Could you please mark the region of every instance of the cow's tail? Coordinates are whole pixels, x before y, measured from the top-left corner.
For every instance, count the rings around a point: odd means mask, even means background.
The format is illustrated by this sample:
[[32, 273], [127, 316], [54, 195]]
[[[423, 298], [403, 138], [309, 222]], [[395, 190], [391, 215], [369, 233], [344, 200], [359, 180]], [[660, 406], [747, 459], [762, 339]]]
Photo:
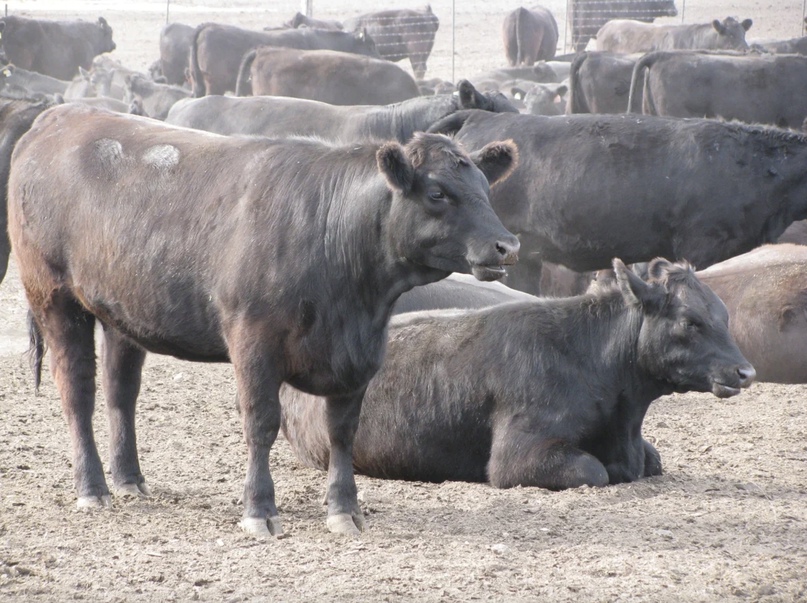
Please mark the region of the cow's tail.
[[628, 102], [627, 113], [642, 113], [642, 107], [639, 100], [638, 91], [640, 85], [644, 86], [645, 80], [645, 76], [644, 71], [650, 68], [660, 55], [658, 52], [650, 52], [641, 57], [635, 64], [632, 73]]
[[576, 54], [571, 63], [569, 75], [569, 89], [567, 99], [567, 104], [566, 113], [571, 114], [590, 113], [591, 111], [588, 105], [580, 87], [580, 81], [579, 70], [590, 55], [586, 51]]
[[236, 96], [247, 96], [252, 95], [252, 85], [250, 80], [252, 65], [257, 54], [257, 49], [253, 49], [244, 55], [240, 64], [237, 78], [236, 89]]
[[200, 98], [206, 95], [207, 92], [203, 74], [199, 65], [198, 58], [198, 39], [201, 32], [208, 24], [204, 23], [196, 27], [190, 47], [189, 58], [189, 70], [192, 77], [192, 94], [194, 98]]
[[34, 317], [33, 312], [29, 309], [27, 314], [27, 318], [29, 333], [29, 348], [27, 352], [29, 362], [34, 378], [35, 391], [38, 392], [41, 382], [42, 364], [46, 349], [45, 343], [40, 329]]
[[526, 9], [522, 7], [519, 7], [516, 12], [515, 35], [516, 33], [516, 66], [524, 64], [524, 59], [522, 46], [522, 42], [528, 34], [522, 31], [522, 27], [526, 27], [526, 19], [521, 19]]

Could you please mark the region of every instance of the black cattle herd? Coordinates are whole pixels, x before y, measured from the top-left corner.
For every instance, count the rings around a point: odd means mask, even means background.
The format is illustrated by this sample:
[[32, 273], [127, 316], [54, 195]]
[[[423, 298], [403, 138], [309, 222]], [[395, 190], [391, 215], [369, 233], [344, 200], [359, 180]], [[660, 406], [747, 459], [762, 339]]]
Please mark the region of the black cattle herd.
[[[27, 297], [36, 384], [47, 352], [71, 435], [75, 485], [80, 508], [107, 507], [116, 495], [149, 496], [136, 445], [135, 410], [147, 351], [193, 361], [232, 362], [248, 455], [241, 528], [260, 538], [282, 536], [268, 454], [281, 430], [301, 462], [327, 471], [327, 526], [332, 533], [357, 534], [365, 527], [353, 472], [389, 479], [481, 481], [496, 487], [530, 486], [559, 489], [620, 483], [662, 474], [661, 455], [641, 434], [649, 403], [671, 392], [699, 391], [729, 398], [758, 380], [807, 383], [807, 246], [807, 137], [800, 131], [807, 114], [807, 44], [798, 39], [749, 45], [744, 36], [753, 22], [730, 17], [702, 24], [657, 25], [646, 15], [676, 15], [673, 1], [609, 2], [616, 16], [591, 30], [578, 0], [571, 14], [576, 54], [557, 57], [558, 25], [549, 10], [520, 8], [503, 17], [504, 67], [456, 82], [424, 77], [440, 21], [430, 8], [381, 11], [338, 23], [297, 14], [285, 25], [254, 32], [226, 24], [166, 24], [159, 37], [160, 58], [143, 74], [115, 61], [113, 31], [107, 20], [61, 22], [15, 16], [0, 19], [3, 63], [0, 75], [0, 282], [13, 250]], [[96, 322], [103, 331], [102, 380], [110, 427], [109, 485], [93, 438]], [[415, 78], [395, 63], [408, 59]]]

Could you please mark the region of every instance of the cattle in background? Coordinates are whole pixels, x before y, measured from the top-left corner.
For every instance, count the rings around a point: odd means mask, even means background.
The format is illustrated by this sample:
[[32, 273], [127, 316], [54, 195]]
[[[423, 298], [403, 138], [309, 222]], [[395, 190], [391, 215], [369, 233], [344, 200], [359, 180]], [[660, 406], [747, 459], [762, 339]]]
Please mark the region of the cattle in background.
[[605, 268], [614, 256], [631, 263], [647, 261], [657, 256], [688, 260], [700, 269], [776, 240], [793, 221], [807, 218], [807, 137], [789, 130], [704, 119], [681, 119], [628, 115], [574, 115], [555, 117], [463, 111], [439, 121], [429, 130], [451, 134], [469, 148], [480, 148], [492, 140], [511, 137], [519, 147], [520, 161], [512, 177], [493, 190], [491, 200], [504, 225], [520, 236], [523, 257], [504, 282], [509, 286], [537, 294], [543, 259], [581, 272]]
[[[81, 507], [109, 506], [110, 496], [91, 426], [95, 391], [94, 322], [99, 318], [104, 327], [104, 389], [108, 397], [112, 481], [118, 490], [135, 495], [148, 493], [137, 456], [134, 412], [146, 350], [196, 361], [233, 363], [248, 454], [242, 528], [260, 537], [282, 534], [268, 458], [280, 426], [279, 388], [283, 382], [328, 399], [332, 444], [327, 496], [329, 530], [357, 534], [363, 522], [351, 465], [352, 442], [366, 385], [381, 365], [389, 316], [396, 298], [410, 288], [442, 279], [453, 271], [470, 272], [483, 281], [500, 278], [517, 257], [519, 242], [498, 221], [488, 201], [489, 186], [510, 173], [517, 151], [510, 142], [498, 142], [470, 156], [448, 137], [420, 134], [404, 147], [395, 141], [333, 146], [309, 139], [274, 140], [262, 137], [227, 137], [172, 127], [148, 119], [65, 105], [45, 113], [16, 146], [9, 179], [9, 233], [33, 315], [33, 340], [47, 343], [72, 438], [75, 483]], [[45, 168], [41, 157], [55, 158]]]
[[527, 82], [526, 87], [520, 83], [510, 87], [510, 93], [519, 104], [519, 108], [523, 108], [523, 112], [535, 115], [559, 115], [565, 113], [565, 96], [569, 88], [564, 84], [540, 84]]
[[326, 50], [302, 50], [268, 47], [261, 47], [245, 54], [238, 73], [236, 93], [240, 97], [249, 94], [260, 95], [286, 96], [314, 100], [337, 105], [383, 105], [395, 103], [420, 96], [419, 88], [413, 78], [403, 69], [388, 61], [346, 53]]
[[195, 98], [210, 94], [223, 94], [228, 91], [235, 91], [239, 67], [245, 54], [260, 46], [269, 46], [307, 50], [326, 49], [352, 53], [373, 57], [378, 57], [374, 42], [364, 31], [353, 33], [302, 28], [265, 31], [252, 31], [228, 25], [206, 23], [197, 27], [191, 43], [190, 56], [190, 72]]
[[548, 9], [539, 6], [528, 9], [520, 6], [505, 17], [502, 28], [502, 34], [505, 52], [508, 62], [512, 66], [526, 65], [531, 67], [537, 60], [550, 60], [555, 56], [558, 42], [558, 28], [554, 17]]
[[[688, 266], [655, 260], [646, 283], [615, 259], [617, 284], [575, 298], [514, 302], [474, 311], [432, 311], [399, 315], [391, 321], [387, 353], [382, 368], [368, 386], [354, 444], [354, 466], [358, 472], [375, 477], [439, 482], [444, 480], [489, 481], [494, 487], [535, 486], [554, 490], [622, 483], [663, 473], [657, 450], [643, 438], [641, 428], [648, 406], [660, 396], [675, 392], [702, 391], [724, 398], [735, 395], [754, 381], [754, 371], [729, 334], [727, 308]], [[281, 394], [283, 432], [301, 462], [322, 469], [328, 468], [328, 442], [324, 401], [285, 387]]]
[[304, 15], [298, 11], [289, 21], [283, 24], [284, 27], [291, 28], [297, 28], [304, 27], [335, 31], [340, 31], [344, 29], [343, 25], [337, 21], [333, 20], [323, 20], [311, 18]]
[[490, 80], [497, 83], [497, 89], [502, 83], [517, 79], [522, 79], [532, 81], [538, 83], [556, 83], [561, 81], [557, 73], [546, 61], [540, 61], [533, 66], [506, 67], [498, 68], [478, 75], [469, 79], [476, 84]]
[[709, 24], [658, 25], [628, 20], [616, 20], [607, 22], [597, 34], [597, 50], [618, 53], [628, 53], [649, 52], [655, 50], [734, 50], [745, 51], [749, 48], [744, 36], [752, 24], [752, 19], [747, 19], [739, 22], [731, 16], [721, 21], [715, 19]]
[[674, 17], [678, 14], [673, 0], [572, 0], [569, 18], [572, 31], [572, 45], [575, 52], [583, 51], [591, 38], [595, 37], [602, 26], [611, 19], [631, 19], [649, 23], [659, 17]]
[[160, 120], [165, 120], [171, 107], [180, 100], [191, 97], [191, 91], [183, 87], [157, 83], [143, 75], [135, 74], [126, 77], [127, 93], [125, 97], [139, 109], [134, 113]]
[[699, 278], [713, 289], [725, 303], [729, 311], [731, 332], [744, 355], [754, 366], [757, 372], [757, 380], [782, 383], [807, 383], [807, 363], [804, 358], [804, 351], [807, 347], [807, 247], [793, 244], [777, 244], [764, 246], [725, 261], [698, 272]]
[[161, 29], [159, 41], [160, 57], [159, 61], [161, 74], [165, 79], [164, 83], [181, 86], [186, 84], [186, 71], [189, 65], [189, 59], [190, 47], [194, 36], [195, 28], [191, 26], [179, 23], [168, 23]]
[[[796, 54], [807, 55], [807, 35], [802, 37], [792, 38], [788, 40], [756, 40], [748, 44], [751, 50], [757, 52], [780, 54]], [[803, 20], [807, 24], [807, 17]]]
[[33, 122], [40, 113], [54, 104], [53, 99], [23, 100], [0, 99], [0, 283], [2, 283], [7, 270], [11, 250], [7, 227], [7, 184], [12, 153], [16, 143], [23, 134], [27, 132]]
[[430, 4], [421, 9], [395, 9], [369, 13], [344, 21], [344, 30], [355, 32], [366, 31], [373, 40], [381, 58], [395, 62], [408, 58], [416, 79], [423, 79], [427, 69], [427, 61], [433, 47], [435, 35], [439, 26], [439, 19], [433, 14]]
[[9, 98], [21, 98], [32, 97], [38, 94], [45, 95], [64, 94], [71, 82], [61, 80], [36, 72], [20, 68], [12, 64], [0, 68], [0, 95]]
[[[578, 54], [572, 62], [569, 77], [569, 89], [566, 112], [570, 114], [587, 113], [609, 113], [613, 114], [624, 113], [628, 110], [628, 104], [631, 88], [631, 79], [635, 62], [642, 55], [620, 55], [604, 52], [587, 51]], [[641, 89], [636, 90], [637, 95], [641, 95]]]
[[21, 68], [33, 71], [62, 80], [70, 80], [77, 74], [79, 66], [89, 70], [93, 59], [97, 55], [115, 50], [116, 46], [112, 38], [112, 29], [104, 18], [100, 16], [96, 23], [81, 21], [53, 21], [41, 19], [33, 19], [11, 15], [0, 19], [0, 39], [4, 53], [8, 61]]
[[800, 128], [807, 117], [807, 57], [798, 55], [732, 55], [677, 51], [657, 51], [645, 55], [635, 63], [631, 88], [632, 98], [642, 86], [642, 100], [631, 100], [630, 109], [646, 114], [679, 117], [705, 117], [775, 125], [781, 127]]
[[457, 94], [435, 95], [410, 99], [397, 104], [378, 106], [341, 106], [303, 99], [271, 96], [235, 97], [213, 95], [179, 102], [172, 107], [166, 119], [166, 123], [229, 135], [240, 134], [276, 137], [301, 136], [314, 136], [328, 140], [352, 141], [369, 139], [409, 141], [416, 132], [425, 130], [434, 123], [458, 110], [476, 108], [484, 110], [518, 112], [502, 93], [480, 93], [466, 80], [461, 80]]

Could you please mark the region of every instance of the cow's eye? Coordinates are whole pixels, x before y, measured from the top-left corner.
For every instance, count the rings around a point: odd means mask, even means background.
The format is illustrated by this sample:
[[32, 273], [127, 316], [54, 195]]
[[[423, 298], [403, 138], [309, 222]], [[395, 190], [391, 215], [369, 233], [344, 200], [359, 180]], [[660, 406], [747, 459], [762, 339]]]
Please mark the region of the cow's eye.
[[446, 196], [445, 195], [442, 191], [438, 190], [435, 190], [428, 193], [429, 198], [435, 201], [441, 201], [445, 200]]
[[683, 320], [682, 318], [682, 326], [687, 329], [692, 330], [698, 329], [700, 325], [699, 324], [698, 322], [692, 319], [688, 318], [684, 318]]

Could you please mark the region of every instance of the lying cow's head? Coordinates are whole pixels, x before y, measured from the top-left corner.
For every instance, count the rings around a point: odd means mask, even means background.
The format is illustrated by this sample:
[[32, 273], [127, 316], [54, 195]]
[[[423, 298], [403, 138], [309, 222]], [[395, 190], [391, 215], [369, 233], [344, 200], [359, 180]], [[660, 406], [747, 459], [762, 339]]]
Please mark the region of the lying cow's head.
[[613, 265], [618, 285], [623, 297], [629, 305], [641, 309], [643, 319], [638, 344], [638, 364], [655, 379], [667, 383], [676, 391], [710, 391], [718, 397], [728, 397], [738, 394], [742, 388], [750, 386], [756, 375], [754, 368], [743, 356], [729, 332], [728, 323], [728, 312], [724, 304], [710, 288], [699, 280], [690, 266], [684, 262], [674, 264], [662, 259], [653, 260], [647, 267], [647, 281], [627, 269], [620, 260], [615, 259]]
[[453, 272], [472, 273], [478, 280], [495, 280], [505, 275], [505, 267], [517, 261], [519, 246], [517, 238], [505, 229], [491, 208], [489, 197], [489, 186], [507, 177], [514, 168], [517, 160], [517, 149], [512, 141], [491, 143], [472, 155], [467, 154], [456, 142], [443, 135], [419, 133], [404, 147], [394, 141], [384, 144], [377, 152], [377, 165], [393, 194], [389, 230], [393, 246], [398, 256], [418, 264], [449, 273]]

